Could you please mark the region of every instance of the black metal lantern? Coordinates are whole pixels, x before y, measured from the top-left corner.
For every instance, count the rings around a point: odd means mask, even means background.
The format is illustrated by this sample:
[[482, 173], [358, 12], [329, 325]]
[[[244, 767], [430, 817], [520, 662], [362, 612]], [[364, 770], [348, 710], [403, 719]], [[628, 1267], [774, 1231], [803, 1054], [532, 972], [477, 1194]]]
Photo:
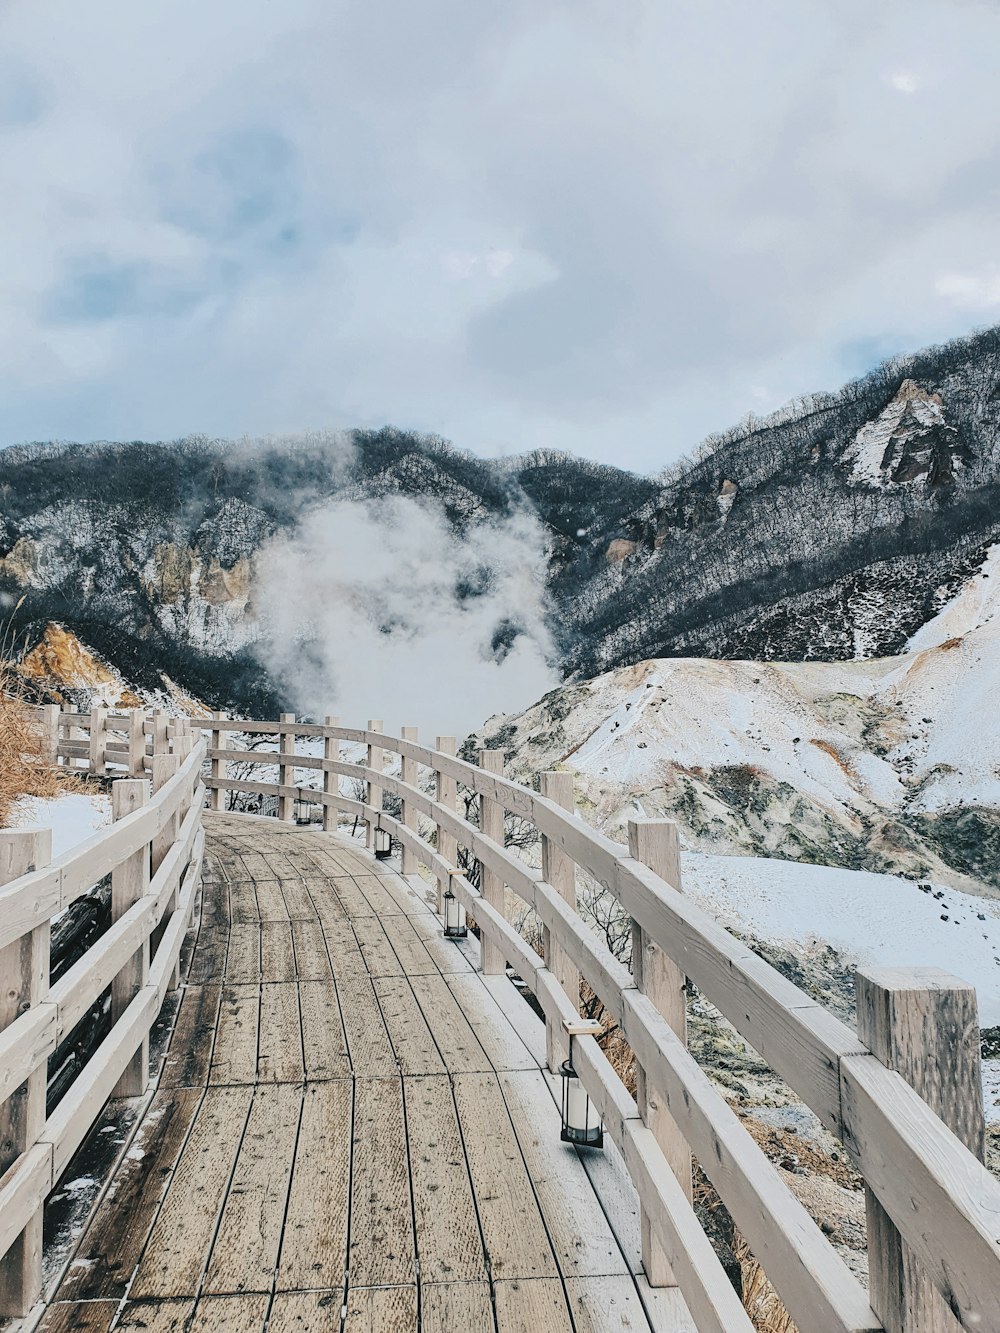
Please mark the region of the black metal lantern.
[[563, 1025], [569, 1036], [569, 1048], [568, 1057], [562, 1064], [560, 1070], [562, 1078], [562, 1113], [561, 1140], [580, 1146], [598, 1148], [603, 1147], [603, 1122], [596, 1108], [591, 1101], [573, 1066], [573, 1036], [590, 1035], [597, 1036], [602, 1030], [599, 1024], [580, 1019], [577, 1023], [565, 1019]]
[[446, 938], [459, 939], [467, 936], [467, 927], [464, 907], [451, 889], [451, 877], [449, 877], [449, 884], [443, 895], [444, 919], [444, 934]]
[[374, 828], [373, 844], [374, 854], [376, 859], [383, 860], [388, 859], [391, 855], [391, 835], [385, 830], [380, 827]]
[[313, 803], [310, 799], [302, 795], [301, 790], [295, 799], [295, 823], [298, 825], [309, 825], [311, 818], [311, 807]]

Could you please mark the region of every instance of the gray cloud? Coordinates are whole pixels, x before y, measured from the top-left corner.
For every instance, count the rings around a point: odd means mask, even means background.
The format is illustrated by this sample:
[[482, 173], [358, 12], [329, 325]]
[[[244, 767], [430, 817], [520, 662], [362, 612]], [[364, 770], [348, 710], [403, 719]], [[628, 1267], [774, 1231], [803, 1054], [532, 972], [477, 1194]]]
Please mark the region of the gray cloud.
[[994, 88], [1000, 21], [996, 5], [955, 0], [759, 0], [640, 0], [626, 8], [606, 0], [333, 4], [320, 0], [127, 3], [11, 0], [0, 17], [0, 187], [7, 202], [0, 218], [0, 444], [24, 438], [169, 437], [195, 431], [233, 435], [390, 422], [440, 432], [481, 453], [553, 445], [654, 470], [742, 415], [856, 373], [867, 348], [915, 346], [1000, 318], [1000, 133]]

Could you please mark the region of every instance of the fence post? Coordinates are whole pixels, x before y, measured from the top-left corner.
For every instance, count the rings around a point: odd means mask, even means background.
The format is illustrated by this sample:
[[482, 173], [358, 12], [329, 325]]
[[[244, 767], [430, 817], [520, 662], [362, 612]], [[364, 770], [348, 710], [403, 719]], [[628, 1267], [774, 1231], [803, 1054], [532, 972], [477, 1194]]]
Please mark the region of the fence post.
[[152, 722], [152, 754], [168, 752], [168, 728], [169, 718], [163, 709], [156, 709], [153, 715]]
[[[980, 1059], [980, 1039], [975, 987], [939, 969], [876, 967], [855, 973], [858, 1037], [884, 1065], [900, 1074], [980, 1161], [984, 1161], [984, 1122]], [[889, 1333], [950, 1333], [961, 1328], [936, 1288], [931, 1284], [872, 1191], [866, 1187], [866, 1203], [871, 1304]]]
[[[178, 835], [180, 823], [180, 808], [166, 822], [160, 833], [154, 837], [150, 846], [150, 874], [154, 876]], [[155, 755], [152, 761], [152, 788], [154, 795], [176, 774], [182, 761], [178, 754]], [[177, 890], [175, 886], [166, 904], [162, 918], [150, 937], [150, 959], [154, 957], [165, 929], [177, 905]], [[175, 989], [180, 984], [179, 959], [173, 970], [170, 988]]]
[[93, 706], [90, 711], [89, 758], [90, 773], [94, 776], [102, 777], [106, 775], [106, 730], [107, 708], [100, 706]]
[[[646, 933], [637, 922], [632, 921], [632, 974], [638, 990], [646, 995], [686, 1045], [686, 1028], [685, 978], [682, 971]], [[669, 1112], [661, 1104], [656, 1090], [648, 1087], [645, 1070], [636, 1061], [637, 1102], [643, 1122], [650, 1128], [689, 1200], [693, 1197], [691, 1155], [685, 1139]], [[628, 820], [629, 853], [678, 890], [681, 886], [680, 848], [677, 825], [670, 820]], [[650, 1286], [675, 1286], [676, 1282], [671, 1266], [652, 1230], [644, 1209], [641, 1213], [641, 1242], [643, 1266]]]
[[[504, 810], [502, 804], [482, 794], [479, 799], [479, 824], [481, 833], [500, 846], [504, 847]], [[481, 891], [486, 902], [502, 915], [505, 915], [505, 890], [504, 881], [481, 861]], [[484, 974], [503, 974], [507, 965], [502, 951], [483, 931], [481, 935], [481, 968]], [[497, 749], [481, 749], [479, 753], [479, 765], [485, 772], [501, 775], [503, 771], [504, 751]]]
[[[542, 835], [542, 876], [563, 898], [575, 912], [577, 904], [576, 891], [576, 866], [572, 859], [552, 840]], [[570, 957], [552, 936], [548, 928], [543, 926], [543, 944], [546, 966], [555, 976], [570, 998], [574, 1008], [578, 1011], [580, 996], [580, 976]], [[539, 774], [539, 789], [542, 796], [571, 811], [576, 807], [572, 772], [551, 770]], [[568, 1043], [562, 1023], [546, 1017], [546, 1049], [549, 1070], [555, 1074], [568, 1054]]]
[[[417, 764], [415, 760], [402, 754], [400, 772], [401, 782], [414, 787], [417, 781]], [[418, 826], [418, 814], [411, 801], [407, 800], [404, 795], [402, 802], [401, 821], [406, 828], [416, 833]], [[414, 852], [404, 844], [401, 853], [401, 873], [406, 876], [417, 873], [419, 862]], [[402, 740], [417, 744], [419, 732], [417, 727], [402, 727], [400, 735]]]
[[130, 710], [128, 746], [129, 754], [129, 768], [130, 776], [134, 778], [142, 778], [145, 773], [146, 740], [145, 731], [145, 722], [146, 716], [144, 710], [137, 708]]
[[[295, 771], [293, 762], [290, 766], [287, 758], [295, 755], [295, 734], [293, 730], [279, 732], [279, 787], [294, 786]], [[294, 816], [294, 797], [279, 794], [279, 817], [282, 821], [291, 822]], [[281, 713], [279, 719], [281, 723], [294, 723], [296, 719], [295, 713]], [[291, 773], [291, 779], [289, 782], [289, 769]]]
[[[150, 877], [150, 845], [146, 844], [112, 870], [112, 922], [116, 921], [148, 892]], [[117, 1022], [141, 988], [148, 982], [150, 946], [148, 935], [140, 947], [112, 980], [112, 1023]], [[113, 1091], [112, 1096], [140, 1096], [147, 1088], [149, 1064], [149, 1042], [147, 1033]], [[145, 805], [148, 799], [148, 788], [145, 779], [120, 779], [112, 784], [112, 817], [115, 822]]]
[[[451, 811], [457, 810], [457, 783], [455, 779], [437, 769], [436, 776], [436, 801]], [[457, 868], [457, 857], [458, 847], [456, 837], [437, 826], [437, 851], [451, 869]], [[456, 738], [452, 736], [437, 736], [435, 749], [445, 756], [454, 756], [457, 752]], [[444, 894], [448, 886], [448, 875], [439, 876], [437, 894], [437, 913], [443, 917], [444, 911]]]
[[[324, 803], [322, 810], [322, 825], [324, 832], [337, 831], [339, 820], [339, 812], [337, 807]], [[340, 758], [340, 739], [325, 733], [324, 740], [324, 761], [329, 762], [338, 762]], [[323, 791], [325, 795], [340, 795], [340, 774], [323, 769]], [[325, 716], [323, 725], [328, 728], [337, 728], [340, 724], [340, 716]]]
[[[8, 1026], [20, 1014], [43, 999], [49, 987], [50, 926], [47, 920], [0, 951], [0, 1030]], [[43, 1208], [39, 1209], [0, 1262], [0, 1317], [25, 1315], [42, 1290], [42, 1236]], [[26, 1150], [35, 1144], [46, 1120], [46, 1061], [0, 1107], [0, 1176]], [[0, 886], [51, 861], [51, 829], [36, 831], [0, 831]]]
[[[384, 750], [380, 747], [369, 744], [367, 752], [367, 767], [378, 772], [382, 772], [384, 768]], [[382, 807], [382, 788], [369, 780], [367, 792], [367, 803], [373, 810], [380, 811]], [[375, 842], [375, 823], [369, 819], [366, 823], [366, 847], [370, 850], [374, 850]], [[371, 732], [382, 732], [383, 724], [381, 720], [369, 720], [367, 729]]]
[[59, 729], [60, 707], [57, 703], [53, 705], [43, 705], [41, 709], [42, 731], [43, 738], [42, 745], [42, 756], [45, 763], [52, 767], [57, 767], [59, 758]]
[[[224, 789], [213, 787], [210, 794], [210, 809], [214, 811], [223, 811], [225, 807], [225, 793]], [[227, 773], [228, 765], [216, 757], [211, 757], [210, 777], [215, 781], [222, 779]], [[223, 748], [223, 737], [227, 734], [220, 728], [213, 728], [211, 732], [211, 750], [217, 750]], [[212, 715], [213, 721], [219, 721], [225, 718], [226, 714], [220, 711], [214, 711]]]

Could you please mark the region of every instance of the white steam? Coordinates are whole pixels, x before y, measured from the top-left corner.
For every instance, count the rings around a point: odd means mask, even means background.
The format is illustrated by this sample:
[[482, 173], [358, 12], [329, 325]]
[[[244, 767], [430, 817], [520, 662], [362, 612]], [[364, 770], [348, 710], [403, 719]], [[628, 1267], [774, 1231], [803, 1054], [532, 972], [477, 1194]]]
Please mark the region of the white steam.
[[257, 650], [300, 711], [317, 717], [338, 713], [346, 725], [363, 725], [370, 717], [383, 719], [387, 729], [417, 724], [425, 741], [439, 734], [465, 735], [493, 714], [523, 709], [556, 683], [553, 647], [546, 621], [544, 531], [528, 513], [471, 526], [463, 536], [456, 536], [441, 506], [404, 497], [390, 497], [376, 502], [338, 501], [308, 514], [294, 533], [276, 539], [259, 554], [259, 611], [264, 636]]

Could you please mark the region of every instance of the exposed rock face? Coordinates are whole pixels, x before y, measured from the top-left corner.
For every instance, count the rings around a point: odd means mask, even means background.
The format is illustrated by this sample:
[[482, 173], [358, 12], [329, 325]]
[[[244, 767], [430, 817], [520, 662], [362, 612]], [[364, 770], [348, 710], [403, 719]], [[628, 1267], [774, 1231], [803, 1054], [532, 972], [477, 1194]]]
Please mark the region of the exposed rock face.
[[940, 393], [930, 393], [912, 380], [906, 378], [893, 399], [875, 420], [864, 425], [845, 452], [845, 459], [852, 464], [852, 480], [872, 485], [908, 485], [920, 482], [932, 487], [947, 486], [954, 481], [955, 473], [967, 460], [968, 452], [961, 443], [958, 429], [946, 420], [943, 402]]
[[638, 549], [638, 543], [624, 539], [615, 539], [609, 544], [606, 554], [607, 561], [612, 564], [622, 563]]

